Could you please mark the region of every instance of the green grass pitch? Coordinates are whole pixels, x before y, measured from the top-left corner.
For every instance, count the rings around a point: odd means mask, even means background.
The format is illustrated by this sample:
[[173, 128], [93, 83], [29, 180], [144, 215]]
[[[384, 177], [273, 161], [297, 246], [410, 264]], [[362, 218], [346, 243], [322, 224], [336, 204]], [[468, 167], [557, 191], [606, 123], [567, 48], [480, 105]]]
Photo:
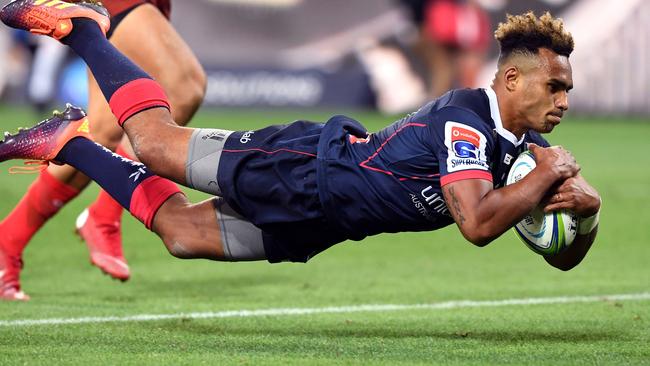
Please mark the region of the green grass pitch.
[[[568, 118], [548, 139], [573, 151], [583, 168], [583, 175], [603, 194], [600, 235], [583, 264], [566, 273], [555, 270], [508, 233], [485, 248], [477, 248], [465, 241], [454, 226], [435, 232], [376, 236], [359, 243], [349, 242], [330, 249], [307, 264], [225, 263], [179, 260], [168, 255], [159, 240], [126, 214], [124, 222], [125, 253], [132, 268], [132, 279], [126, 283], [114, 282], [89, 265], [87, 251], [73, 233], [75, 216], [93, 199], [98, 190], [94, 185], [64, 209], [36, 235], [26, 251], [22, 285], [33, 298], [29, 303], [0, 303], [0, 364], [135, 364], [175, 365], [216, 364], [255, 365], [265, 364], [300, 365], [502, 364], [567, 365], [590, 364], [635, 365], [650, 364], [650, 300], [580, 302], [422, 309], [213, 318], [199, 319], [188, 316], [160, 320], [41, 325], [10, 325], [7, 321], [213, 312], [251, 310], [337, 307], [370, 304], [434, 304], [457, 300], [490, 301], [618, 294], [650, 293], [650, 122], [641, 120]], [[330, 113], [289, 111], [273, 112], [203, 112], [193, 121], [193, 126], [251, 129], [301, 118], [324, 120]], [[33, 176], [9, 176], [6, 168], [19, 162], [0, 163], [0, 216], [5, 216], [24, 193]], [[0, 107], [1, 129], [32, 125], [38, 117], [23, 109]], [[392, 119], [369, 113], [351, 112], [371, 130], [379, 129]], [[193, 200], [206, 199], [206, 195], [191, 193]]]

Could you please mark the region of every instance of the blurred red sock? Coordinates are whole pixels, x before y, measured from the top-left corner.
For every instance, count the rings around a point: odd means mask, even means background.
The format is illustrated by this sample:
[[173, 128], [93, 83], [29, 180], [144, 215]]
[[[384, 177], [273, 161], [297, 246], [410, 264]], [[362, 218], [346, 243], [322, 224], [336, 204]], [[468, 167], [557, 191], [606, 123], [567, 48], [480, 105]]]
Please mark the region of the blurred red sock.
[[8, 216], [0, 224], [1, 239], [0, 244], [3, 251], [10, 255], [20, 257], [24, 249], [34, 234], [42, 227], [44, 223], [58, 212], [65, 204], [78, 195], [78, 190], [59, 181], [45, 170], [39, 176], [31, 185], [21, 200]]

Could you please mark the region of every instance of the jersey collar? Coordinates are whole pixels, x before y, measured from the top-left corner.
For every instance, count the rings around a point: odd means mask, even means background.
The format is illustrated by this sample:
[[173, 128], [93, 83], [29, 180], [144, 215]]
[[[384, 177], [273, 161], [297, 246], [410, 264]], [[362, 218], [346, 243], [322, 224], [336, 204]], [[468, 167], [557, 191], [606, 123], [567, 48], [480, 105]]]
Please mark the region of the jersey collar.
[[500, 113], [497, 98], [497, 96], [492, 87], [488, 87], [484, 89], [484, 90], [489, 99], [489, 103], [491, 116], [495, 124], [495, 128], [496, 132], [517, 147], [523, 143], [525, 135], [525, 133], [519, 141], [518, 141], [515, 135], [511, 132], [503, 127], [502, 118], [501, 120]]

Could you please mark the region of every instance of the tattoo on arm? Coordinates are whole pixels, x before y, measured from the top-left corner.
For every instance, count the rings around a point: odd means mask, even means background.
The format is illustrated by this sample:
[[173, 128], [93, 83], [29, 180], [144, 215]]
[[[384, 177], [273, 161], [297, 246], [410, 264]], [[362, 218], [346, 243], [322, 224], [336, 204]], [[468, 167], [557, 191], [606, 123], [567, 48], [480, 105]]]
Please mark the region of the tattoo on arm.
[[456, 195], [453, 187], [449, 187], [448, 190], [450, 196], [452, 201], [450, 206], [457, 220], [459, 225], [463, 225], [466, 220], [461, 210], [460, 204]]

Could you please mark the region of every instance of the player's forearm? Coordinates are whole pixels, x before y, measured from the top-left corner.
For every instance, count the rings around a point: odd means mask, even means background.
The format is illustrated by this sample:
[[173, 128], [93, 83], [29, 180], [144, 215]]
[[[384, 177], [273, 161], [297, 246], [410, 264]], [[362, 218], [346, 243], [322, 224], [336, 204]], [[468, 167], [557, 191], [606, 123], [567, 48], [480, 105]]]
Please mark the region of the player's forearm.
[[520, 182], [498, 189], [490, 191], [480, 202], [477, 212], [477, 224], [485, 239], [487, 244], [501, 235], [531, 212], [540, 202], [555, 181], [548, 179], [538, 179], [531, 174], [530, 178], [526, 177]]
[[[466, 180], [453, 183], [444, 187], [445, 197], [448, 206], [463, 235], [470, 241], [479, 246], [486, 245], [509, 229], [537, 206], [545, 194], [556, 181], [553, 177], [535, 170], [519, 182], [493, 191], [490, 182], [477, 180]], [[463, 196], [473, 191], [482, 191], [479, 201], [471, 201]]]

